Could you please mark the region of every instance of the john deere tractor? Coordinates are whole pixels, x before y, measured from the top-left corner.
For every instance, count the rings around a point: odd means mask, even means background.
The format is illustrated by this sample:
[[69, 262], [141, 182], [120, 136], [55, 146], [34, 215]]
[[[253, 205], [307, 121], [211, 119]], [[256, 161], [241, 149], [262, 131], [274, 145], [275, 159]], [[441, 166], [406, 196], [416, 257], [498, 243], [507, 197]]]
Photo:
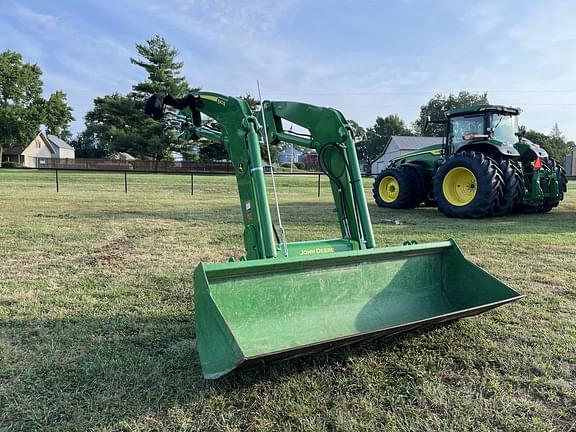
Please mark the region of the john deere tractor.
[[523, 132], [519, 131], [517, 119], [521, 111], [517, 108], [483, 104], [450, 110], [445, 113], [445, 118], [431, 122], [445, 124], [445, 136], [441, 142], [401, 156], [391, 160], [388, 167], [376, 177], [373, 187], [375, 202], [381, 207], [401, 209], [413, 208], [422, 203], [436, 205], [447, 217], [478, 218], [504, 215], [512, 211], [525, 212], [547, 212], [558, 205], [566, 191], [567, 180], [564, 168], [555, 160], [549, 157], [543, 148], [523, 137]]

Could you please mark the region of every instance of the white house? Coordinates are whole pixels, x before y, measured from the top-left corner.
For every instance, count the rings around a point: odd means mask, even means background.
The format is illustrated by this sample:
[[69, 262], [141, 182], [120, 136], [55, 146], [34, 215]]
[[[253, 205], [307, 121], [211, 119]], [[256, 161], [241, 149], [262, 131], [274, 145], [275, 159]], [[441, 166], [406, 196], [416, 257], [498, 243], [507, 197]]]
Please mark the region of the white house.
[[305, 153], [298, 148], [294, 146], [290, 145], [285, 145], [282, 150], [278, 153], [277, 160], [280, 165], [300, 162], [304, 163], [303, 159]]
[[59, 138], [53, 135], [45, 134], [41, 131], [34, 139], [20, 154], [22, 163], [23, 166], [29, 168], [40, 168], [48, 163], [47, 159], [75, 159], [75, 149]]
[[371, 169], [371, 174], [376, 175], [386, 168], [390, 160], [407, 153], [429, 145], [438, 144], [443, 144], [444, 139], [440, 137], [405, 136], [392, 136], [389, 140], [381, 154], [372, 162]]

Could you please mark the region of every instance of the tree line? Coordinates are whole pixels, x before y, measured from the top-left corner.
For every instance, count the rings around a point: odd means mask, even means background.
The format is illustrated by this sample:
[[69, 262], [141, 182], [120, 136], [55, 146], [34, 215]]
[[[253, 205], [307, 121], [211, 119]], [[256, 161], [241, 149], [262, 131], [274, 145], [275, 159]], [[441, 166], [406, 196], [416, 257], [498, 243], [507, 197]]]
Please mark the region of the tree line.
[[[365, 129], [353, 122], [353, 126], [356, 130], [357, 146], [360, 157], [370, 163], [376, 159], [383, 151], [391, 136], [397, 135], [410, 136], [417, 136], [421, 135], [441, 137], [445, 136], [445, 126], [441, 124], [429, 123], [424, 131], [423, 129], [428, 118], [433, 119], [443, 119], [445, 111], [474, 104], [489, 104], [488, 94], [474, 94], [466, 91], [462, 91], [455, 95], [448, 95], [436, 94], [425, 104], [421, 106], [418, 120], [409, 125], [395, 113], [384, 117], [377, 117], [374, 125]], [[576, 148], [574, 141], [568, 141], [556, 122], [548, 134], [522, 127], [525, 131], [524, 136], [531, 141], [540, 145], [556, 160], [563, 161], [565, 156]]]
[[[18, 145], [27, 145], [41, 128], [68, 141], [76, 148], [76, 157], [103, 158], [119, 152], [126, 152], [137, 158], [157, 160], [171, 159], [173, 152], [179, 152], [186, 160], [218, 160], [227, 158], [223, 144], [204, 141], [193, 145], [179, 140], [172, 131], [166, 130], [163, 124], [152, 119], [144, 114], [144, 102], [154, 93], [161, 91], [180, 97], [187, 93], [200, 90], [199, 86], [191, 86], [181, 74], [183, 63], [178, 60], [179, 52], [162, 37], [157, 35], [143, 43], [136, 43], [136, 56], [129, 59], [131, 63], [145, 71], [147, 79], [132, 86], [132, 90], [126, 94], [116, 93], [95, 98], [92, 109], [85, 114], [85, 129], [74, 137], [70, 135], [69, 127], [73, 117], [65, 92], [59, 89], [44, 100], [43, 96], [42, 71], [38, 65], [24, 63], [20, 54], [12, 51], [0, 52], [0, 160], [3, 149]], [[410, 125], [396, 114], [376, 118], [374, 125], [365, 129], [354, 121], [350, 121], [355, 131], [359, 157], [370, 163], [380, 155], [393, 135], [413, 135], [444, 136], [444, 126], [437, 124], [429, 124], [425, 132], [423, 128], [427, 118], [440, 119], [446, 110], [473, 104], [489, 104], [487, 94], [475, 94], [464, 91], [454, 95], [437, 94], [421, 107], [418, 119]], [[556, 159], [563, 160], [564, 156], [574, 148], [574, 142], [567, 141], [556, 123], [548, 134], [529, 129], [524, 136], [541, 145]], [[258, 102], [249, 94], [242, 96], [253, 109], [258, 109]]]

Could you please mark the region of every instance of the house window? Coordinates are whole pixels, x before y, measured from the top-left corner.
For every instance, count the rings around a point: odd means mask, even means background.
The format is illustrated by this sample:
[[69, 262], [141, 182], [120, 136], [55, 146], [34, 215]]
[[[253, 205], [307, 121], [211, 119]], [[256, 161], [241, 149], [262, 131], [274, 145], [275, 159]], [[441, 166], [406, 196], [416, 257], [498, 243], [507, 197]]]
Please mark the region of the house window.
[[39, 141], [36, 141], [36, 146], [38, 149], [41, 148], [41, 145]]

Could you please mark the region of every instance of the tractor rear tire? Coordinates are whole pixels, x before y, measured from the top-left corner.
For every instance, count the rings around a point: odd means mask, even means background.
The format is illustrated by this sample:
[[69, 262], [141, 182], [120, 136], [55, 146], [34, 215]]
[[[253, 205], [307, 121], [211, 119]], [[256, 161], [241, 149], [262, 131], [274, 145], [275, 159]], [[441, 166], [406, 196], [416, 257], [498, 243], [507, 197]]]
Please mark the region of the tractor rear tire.
[[464, 218], [483, 218], [492, 214], [502, 195], [503, 179], [497, 164], [489, 157], [482, 153], [475, 151], [464, 151], [453, 156], [438, 168], [433, 179], [434, 194], [441, 212], [449, 217]]
[[417, 180], [418, 185], [414, 191], [415, 195], [413, 198], [416, 206], [426, 201], [427, 194], [431, 191], [431, 179], [422, 166], [410, 164], [400, 165], [400, 169], [404, 170], [411, 175]]
[[523, 184], [523, 179], [518, 167], [509, 158], [497, 157], [494, 160], [501, 172], [503, 183], [502, 194], [492, 213], [492, 216], [500, 217], [510, 213], [522, 194]]
[[424, 198], [424, 194], [421, 180], [418, 172], [410, 166], [401, 166], [399, 167], [390, 167], [382, 171], [375, 180], [373, 186], [373, 195], [377, 205], [384, 208], [405, 209], [415, 208]]
[[543, 213], [548, 212], [559, 205], [560, 201], [562, 201], [564, 197], [564, 194], [567, 190], [567, 179], [566, 175], [565, 170], [554, 158], [549, 158], [542, 161], [548, 168], [555, 172], [557, 177], [559, 194], [557, 198], [545, 198], [545, 199], [542, 205], [538, 207], [537, 211]]

